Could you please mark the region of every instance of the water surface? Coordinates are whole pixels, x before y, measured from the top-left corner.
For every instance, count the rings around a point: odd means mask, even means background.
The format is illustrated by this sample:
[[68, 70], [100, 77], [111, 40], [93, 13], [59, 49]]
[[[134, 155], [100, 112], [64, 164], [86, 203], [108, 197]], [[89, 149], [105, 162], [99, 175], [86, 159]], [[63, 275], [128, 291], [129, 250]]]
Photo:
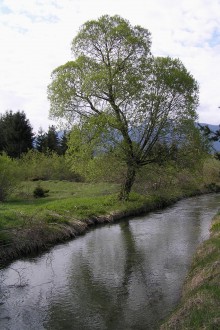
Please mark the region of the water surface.
[[39, 330], [43, 329], [54, 330], [125, 330], [158, 329], [158, 324], [176, 305], [180, 297], [181, 287], [190, 264], [192, 256], [196, 248], [204, 239], [208, 238], [211, 219], [219, 208], [220, 195], [207, 195], [180, 201], [173, 206], [161, 211], [151, 213], [145, 216], [125, 220], [115, 224], [102, 226], [90, 231], [85, 235], [66, 243], [53, 248], [50, 252], [34, 258], [16, 261], [9, 267], [1, 272], [0, 305], [0, 329], [21, 330]]

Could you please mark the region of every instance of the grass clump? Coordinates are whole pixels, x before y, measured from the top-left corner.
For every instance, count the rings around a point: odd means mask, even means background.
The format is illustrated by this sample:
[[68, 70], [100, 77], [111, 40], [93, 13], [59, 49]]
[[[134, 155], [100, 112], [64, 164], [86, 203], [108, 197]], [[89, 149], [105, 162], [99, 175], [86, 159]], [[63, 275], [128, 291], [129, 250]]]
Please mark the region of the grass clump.
[[220, 329], [220, 313], [219, 315], [220, 307], [220, 213], [218, 213], [214, 219], [210, 230], [211, 234], [209, 239], [202, 244], [197, 251], [192, 264], [191, 269], [186, 279], [183, 291], [182, 299], [181, 303], [165, 323], [161, 326], [160, 330], [176, 329], [180, 330], [191, 329]]

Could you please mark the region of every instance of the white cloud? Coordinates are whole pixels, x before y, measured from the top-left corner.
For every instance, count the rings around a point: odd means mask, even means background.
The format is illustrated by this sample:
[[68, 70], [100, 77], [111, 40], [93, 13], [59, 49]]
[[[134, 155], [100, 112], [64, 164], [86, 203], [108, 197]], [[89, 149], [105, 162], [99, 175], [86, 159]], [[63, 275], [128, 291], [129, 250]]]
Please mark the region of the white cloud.
[[50, 75], [53, 69], [71, 59], [70, 45], [81, 24], [90, 19], [95, 19], [104, 14], [112, 15], [117, 14], [127, 19], [133, 24], [138, 24], [148, 29], [152, 34], [152, 50], [154, 54], [180, 58], [185, 65], [198, 81], [200, 85], [200, 95], [199, 120], [215, 124], [220, 124], [219, 98], [220, 72], [219, 60], [220, 48], [220, 0], [214, 0], [135, 0], [50, 0], [0, 0], [0, 43], [1, 47], [0, 56], [0, 112], [10, 109], [17, 110], [24, 110], [36, 132], [41, 125], [45, 130], [50, 123], [48, 119], [49, 109], [49, 104], [47, 100], [47, 86], [50, 81]]

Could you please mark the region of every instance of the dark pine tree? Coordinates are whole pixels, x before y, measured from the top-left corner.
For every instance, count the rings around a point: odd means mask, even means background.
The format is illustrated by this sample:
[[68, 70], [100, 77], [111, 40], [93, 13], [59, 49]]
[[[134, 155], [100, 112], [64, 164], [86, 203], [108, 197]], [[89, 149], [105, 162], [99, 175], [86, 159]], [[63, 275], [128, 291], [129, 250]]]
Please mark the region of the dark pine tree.
[[51, 125], [53, 126], [49, 126], [49, 127], [47, 135], [47, 150], [49, 151], [53, 151], [58, 152], [59, 150], [59, 142], [58, 133], [56, 131], [55, 126]]
[[47, 149], [47, 133], [44, 132], [42, 128], [41, 127], [38, 131], [38, 133], [35, 140], [35, 148], [40, 152], [46, 153]]
[[67, 147], [68, 135], [65, 130], [64, 132], [60, 139], [59, 144], [59, 153], [60, 155], [64, 155], [67, 150], [68, 146]]
[[33, 136], [32, 128], [24, 112], [17, 111], [15, 114], [11, 111], [7, 111], [4, 115], [1, 116], [0, 121], [0, 131], [1, 129], [0, 138], [1, 139], [0, 146], [1, 150], [7, 153], [9, 157], [16, 158], [20, 158], [21, 154], [27, 152], [28, 150], [33, 148]]

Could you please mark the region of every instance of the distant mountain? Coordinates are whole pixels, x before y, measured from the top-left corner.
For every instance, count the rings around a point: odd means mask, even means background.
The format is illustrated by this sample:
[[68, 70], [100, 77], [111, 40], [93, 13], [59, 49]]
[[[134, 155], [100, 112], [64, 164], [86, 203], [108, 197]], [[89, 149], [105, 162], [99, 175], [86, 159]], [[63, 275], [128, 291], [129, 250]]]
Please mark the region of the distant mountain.
[[[200, 123], [200, 125], [204, 126], [208, 126], [210, 130], [214, 132], [218, 130], [219, 130], [220, 126], [219, 128], [219, 125], [215, 125], [203, 123]], [[220, 141], [215, 141], [217, 142], [213, 142], [214, 153], [215, 152], [220, 152]]]
[[[199, 125], [205, 126], [207, 125], [210, 129], [210, 130], [214, 132], [218, 130], [219, 130], [220, 126], [219, 128], [219, 125], [215, 125], [204, 123], [199, 123]], [[213, 142], [213, 148], [214, 148], [213, 152], [220, 152], [220, 141], [215, 141], [217, 142]], [[60, 131], [58, 131], [58, 138], [61, 139], [64, 133], [64, 131], [62, 130]]]

